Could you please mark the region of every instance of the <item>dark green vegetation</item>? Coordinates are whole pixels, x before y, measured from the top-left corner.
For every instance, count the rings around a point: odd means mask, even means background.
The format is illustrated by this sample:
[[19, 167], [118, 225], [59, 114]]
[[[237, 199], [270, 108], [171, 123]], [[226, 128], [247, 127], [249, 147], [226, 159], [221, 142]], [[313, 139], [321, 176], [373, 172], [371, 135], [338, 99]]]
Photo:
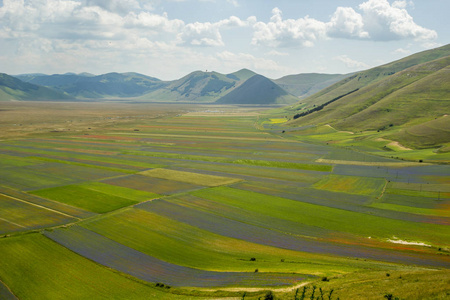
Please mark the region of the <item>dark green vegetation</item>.
[[[356, 133], [351, 142], [356, 144], [380, 142], [380, 138], [398, 142], [402, 145], [411, 148], [434, 148], [441, 147], [440, 152], [448, 152], [448, 144], [450, 140], [450, 123], [447, 118], [450, 108], [449, 92], [450, 88], [450, 44], [439, 48], [418, 53], [400, 60], [355, 74], [301, 101], [301, 103], [284, 110], [280, 114], [284, 115], [288, 114], [293, 117], [292, 126], [302, 127], [306, 125], [318, 126], [327, 124], [338, 130]], [[321, 134], [319, 127], [316, 133]], [[386, 146], [384, 150], [389, 151]]]
[[[294, 75], [276, 80], [271, 80], [246, 69], [229, 74], [223, 74], [216, 72], [207, 72], [199, 71], [193, 72], [180, 79], [172, 81], [166, 81], [136, 73], [110, 73], [97, 76], [85, 73], [79, 74], [68, 73], [59, 75], [31, 74], [18, 75], [13, 78], [5, 74], [0, 82], [1, 93], [0, 100], [40, 100], [63, 99], [94, 100], [104, 98], [124, 98], [139, 102], [211, 102], [239, 104], [280, 104], [297, 102], [299, 97], [310, 94], [332, 84], [345, 75], [306, 74]], [[278, 86], [279, 82], [283, 87]]]
[[[251, 108], [196, 106], [187, 107], [156, 104], [114, 104], [88, 103], [67, 105], [21, 102], [3, 103], [0, 110], [1, 141], [0, 146], [0, 295], [16, 296], [20, 299], [125, 299], [260, 299], [301, 299], [310, 299], [313, 289], [315, 297], [338, 299], [383, 299], [384, 295], [408, 299], [443, 299], [447, 298], [450, 261], [450, 216], [448, 212], [450, 197], [448, 166], [398, 160], [328, 145], [320, 138], [337, 139], [351, 135], [326, 126], [291, 130], [279, 124], [284, 120]], [[19, 115], [26, 115], [27, 119], [16, 122]]]

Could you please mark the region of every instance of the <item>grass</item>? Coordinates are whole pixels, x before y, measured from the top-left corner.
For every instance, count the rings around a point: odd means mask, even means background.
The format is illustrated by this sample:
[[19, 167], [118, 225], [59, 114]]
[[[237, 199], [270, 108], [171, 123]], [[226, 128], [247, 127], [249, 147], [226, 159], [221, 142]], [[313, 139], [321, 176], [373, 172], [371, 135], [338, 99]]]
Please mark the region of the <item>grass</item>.
[[[82, 225], [87, 228], [127, 246], [165, 261], [184, 266], [214, 271], [242, 271], [251, 272], [258, 268], [260, 272], [291, 272], [324, 275], [336, 274], [354, 271], [360, 268], [378, 268], [382, 265], [376, 263], [303, 252], [299, 252], [257, 244], [216, 234], [154, 213], [138, 209], [132, 209], [114, 215], [89, 222]], [[257, 258], [257, 262], [251, 261], [252, 256]]]
[[151, 193], [100, 183], [83, 183], [85, 184], [78, 185], [64, 186], [34, 191], [30, 193], [35, 195], [71, 205], [97, 213], [105, 213], [123, 207], [138, 203], [139, 202], [159, 197], [159, 195]]
[[321, 180], [312, 186], [316, 187], [314, 188], [333, 191], [344, 192], [353, 194], [370, 195], [376, 196], [381, 194], [383, 188], [386, 184], [386, 180], [379, 178], [362, 177], [354, 176], [347, 176], [337, 175], [331, 174]]
[[164, 195], [168, 195], [178, 193], [189, 191], [195, 189], [204, 187], [184, 182], [180, 182], [169, 180], [152, 177], [137, 174], [128, 176], [103, 180], [104, 183], [127, 188], [153, 193]]
[[0, 229], [0, 233], [7, 233], [17, 231], [23, 231], [54, 226], [76, 221], [77, 219], [68, 215], [48, 208], [23, 201], [15, 198], [0, 194], [0, 220], [2, 221]]
[[243, 159], [232, 161], [232, 163], [237, 164], [269, 167], [282, 168], [293, 169], [308, 170], [326, 172], [332, 172], [333, 167], [329, 165], [313, 164], [295, 163], [279, 161], [271, 161], [255, 160]]
[[[305, 299], [310, 299], [314, 285], [316, 287], [315, 296], [320, 297], [320, 288], [326, 294], [325, 299], [328, 299], [329, 292], [333, 290], [331, 299], [346, 299], [369, 300], [386, 299], [385, 295], [393, 295], [392, 300], [396, 297], [400, 299], [409, 299], [442, 300], [447, 299], [450, 294], [448, 283], [449, 274], [447, 270], [388, 270], [383, 272], [379, 271], [372, 272], [370, 271], [359, 272], [349, 275], [336, 276], [327, 278], [328, 281], [317, 279], [306, 286]], [[274, 290], [276, 299], [283, 300], [294, 300], [295, 290], [288, 293], [278, 293]], [[302, 294], [304, 288], [300, 286], [298, 296]]]
[[255, 212], [277, 218], [288, 220], [302, 224], [359, 235], [365, 237], [374, 237], [382, 239], [389, 239], [394, 235], [406, 240], [417, 239], [422, 240], [434, 245], [444, 245], [449, 242], [448, 239], [450, 232], [447, 227], [433, 224], [416, 223], [384, 218], [356, 212], [352, 212], [323, 206], [310, 204], [248, 191], [239, 190], [226, 187], [218, 187], [209, 189], [192, 192], [193, 195], [213, 201], [233, 206], [239, 209], [245, 210], [249, 213]]
[[[190, 299], [196, 294], [214, 299], [225, 297], [242, 298], [242, 293], [228, 291], [149, 288], [155, 283], [143, 282], [122, 273], [113, 264], [108, 269], [85, 258], [94, 258], [76, 254], [38, 234], [22, 234], [21, 231], [40, 230], [49, 236], [59, 234], [73, 240], [73, 245], [90, 250], [96, 259], [106, 257], [119, 264], [122, 251], [156, 258], [179, 270], [189, 267], [205, 271], [243, 271], [253, 274], [256, 268], [264, 283], [269, 283], [282, 273], [311, 274], [321, 276], [307, 280], [327, 291], [334, 289], [334, 298], [381, 299], [387, 292], [401, 298], [445, 298], [444, 288], [449, 278], [445, 272], [423, 270], [416, 265], [430, 265], [443, 269], [448, 265], [448, 207], [449, 179], [447, 166], [426, 164], [431, 161], [445, 163], [450, 155], [444, 143], [440, 149], [407, 150], [392, 143], [405, 127], [396, 124], [381, 131], [343, 131], [333, 125], [299, 128], [285, 128], [281, 122], [286, 114], [281, 109], [278, 117], [248, 108], [219, 108], [226, 113], [210, 114], [211, 107], [193, 106], [188, 108], [172, 105], [160, 110], [162, 106], [88, 103], [79, 104], [1, 103], [2, 125], [0, 147], [0, 192], [40, 206], [4, 198], [0, 199], [0, 231], [9, 237], [0, 239], [0, 278], [20, 299], [121, 298]], [[73, 226], [67, 229], [51, 229], [74, 221], [101, 235], [99, 239], [89, 240], [90, 234], [79, 240]], [[409, 131], [419, 138], [433, 132], [445, 132], [440, 118]], [[293, 299], [294, 290], [273, 287], [278, 299]], [[142, 259], [124, 265], [148, 272], [154, 265], [141, 265]], [[391, 243], [388, 239], [427, 243], [433, 247]], [[239, 289], [256, 284], [257, 279], [233, 284]], [[249, 289], [246, 299], [264, 298], [265, 292], [253, 293]], [[198, 110], [183, 116], [185, 110]], [[380, 199], [386, 181], [390, 181]], [[323, 275], [331, 281], [321, 282]], [[33, 193], [48, 193], [41, 197]]]
[[389, 203], [375, 203], [370, 206], [382, 209], [391, 210], [401, 212], [406, 212], [416, 214], [427, 215], [445, 217], [450, 217], [450, 212], [447, 208], [447, 210], [434, 209], [422, 208], [408, 206]]
[[164, 179], [177, 181], [206, 186], [212, 187], [216, 186], [232, 184], [241, 181], [238, 179], [218, 176], [201, 174], [197, 173], [188, 172], [166, 169], [158, 169], [160, 168], [141, 172], [139, 174], [146, 176]]
[[18, 298], [35, 300], [42, 299], [125, 299], [146, 299], [150, 298], [159, 299], [175, 299], [183, 297], [162, 292], [123, 276], [111, 270], [100, 266], [87, 259], [80, 256], [39, 234], [31, 234], [0, 240], [0, 251], [2, 255], [0, 262], [0, 277]]

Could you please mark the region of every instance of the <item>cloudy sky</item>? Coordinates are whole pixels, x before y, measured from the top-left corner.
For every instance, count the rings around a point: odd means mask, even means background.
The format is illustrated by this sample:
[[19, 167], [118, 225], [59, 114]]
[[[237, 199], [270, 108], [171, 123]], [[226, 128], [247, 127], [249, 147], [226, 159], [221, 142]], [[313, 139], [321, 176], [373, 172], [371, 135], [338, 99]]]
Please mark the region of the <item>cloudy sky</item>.
[[177, 79], [195, 70], [214, 71], [228, 73], [247, 68], [274, 79], [285, 75], [311, 72], [330, 73], [347, 73], [379, 65], [421, 51], [447, 44], [450, 40], [449, 23], [450, 0], [213, 0], [0, 0], [0, 72], [11, 74], [85, 72], [96, 74], [111, 72], [137, 72], [165, 80]]

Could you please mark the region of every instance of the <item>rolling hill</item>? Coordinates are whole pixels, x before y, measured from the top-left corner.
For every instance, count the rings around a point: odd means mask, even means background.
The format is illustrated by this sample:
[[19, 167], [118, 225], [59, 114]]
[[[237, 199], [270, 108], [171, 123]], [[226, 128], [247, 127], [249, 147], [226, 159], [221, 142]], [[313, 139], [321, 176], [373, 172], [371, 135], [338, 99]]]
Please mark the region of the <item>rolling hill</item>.
[[[82, 99], [129, 98], [142, 102], [189, 102], [212, 103], [222, 98], [236, 89], [249, 79], [258, 74], [248, 69], [242, 69], [236, 72], [228, 74], [223, 74], [216, 72], [195, 71], [177, 80], [169, 81], [162, 81], [156, 78], [136, 73], [111, 73], [100, 75], [85, 73], [78, 74], [72, 73], [48, 75], [38, 73], [17, 75], [15, 77], [25, 82], [46, 87], [70, 95], [75, 98]], [[296, 103], [299, 99], [293, 96], [306, 96], [334, 83], [348, 75], [306, 74], [299, 74], [284, 77], [276, 80], [266, 80], [259, 82], [259, 89], [268, 89], [270, 98], [260, 100], [264, 103]], [[237, 97], [237, 92], [245, 92], [250, 84], [246, 88], [240, 89], [231, 97], [239, 100], [234, 101], [227, 98], [220, 101], [230, 101], [230, 103], [249, 102], [256, 104], [255, 99], [248, 101], [249, 93]], [[268, 100], [276, 94], [276, 98], [283, 97], [277, 100]], [[265, 83], [268, 87], [262, 87]], [[292, 94], [289, 98], [286, 94]], [[261, 99], [261, 95], [256, 98]], [[274, 91], [270, 91], [273, 87]]]
[[439, 139], [424, 139], [419, 135], [414, 135], [411, 130], [424, 123], [441, 118], [450, 112], [450, 44], [443, 47], [415, 54], [398, 61], [355, 74], [314, 95], [303, 100], [301, 104], [294, 106], [295, 115], [291, 125], [318, 125], [329, 124], [338, 130], [361, 131], [386, 131], [387, 136], [392, 133], [395, 138], [415, 147], [429, 147], [450, 141], [450, 129], [449, 122], [442, 122], [441, 128], [426, 126], [428, 136], [439, 136]]
[[303, 73], [305, 74], [290, 75], [274, 80], [273, 81], [285, 90], [290, 93], [296, 96], [303, 98], [312, 95], [329, 86], [352, 75], [350, 74], [330, 74], [308, 73]]
[[77, 98], [100, 98], [123, 97], [136, 97], [165, 85], [163, 82], [158, 79], [140, 74], [136, 73], [110, 73], [96, 76], [88, 73], [77, 74], [69, 73], [58, 75], [60, 74], [51, 75], [19, 75], [17, 78], [26, 82], [51, 88], [55, 90], [69, 94]]
[[274, 82], [267, 78], [261, 75], [254, 75], [238, 87], [226, 95], [217, 100], [216, 103], [223, 104], [277, 104], [292, 103], [298, 100], [298, 98], [288, 93]]
[[19, 100], [69, 100], [74, 98], [63, 93], [41, 86], [29, 83], [24, 82], [16, 78], [0, 72], [0, 101]]
[[212, 102], [216, 99], [232, 90], [241, 80], [241, 78], [234, 74], [226, 75], [215, 72], [209, 72], [195, 71], [177, 80], [169, 82], [165, 82], [165, 85], [158, 89], [139, 97], [140, 100], [147, 101], [178, 101], [201, 102]]

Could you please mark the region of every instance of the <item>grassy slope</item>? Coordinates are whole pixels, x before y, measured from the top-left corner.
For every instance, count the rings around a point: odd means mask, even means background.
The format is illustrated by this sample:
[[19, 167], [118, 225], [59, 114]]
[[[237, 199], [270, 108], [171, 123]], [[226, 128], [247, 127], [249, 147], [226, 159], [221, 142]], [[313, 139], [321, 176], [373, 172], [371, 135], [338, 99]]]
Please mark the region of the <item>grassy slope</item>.
[[[408, 68], [447, 56], [450, 54], [450, 44], [442, 47], [418, 53], [399, 60], [358, 73], [335, 84], [306, 99], [302, 100], [302, 103], [316, 104], [316, 105], [324, 103], [334, 98], [359, 88], [365, 87], [382, 79]], [[299, 105], [294, 108], [297, 109], [305, 105]]]
[[[341, 130], [359, 131], [383, 131], [389, 129], [382, 136], [388, 139], [399, 141], [406, 146], [415, 148], [434, 147], [445, 145], [450, 142], [450, 135], [445, 117], [450, 108], [448, 91], [450, 87], [449, 67], [450, 63], [450, 45], [416, 54], [399, 61], [359, 73], [305, 100], [308, 103], [322, 104], [357, 88], [358, 90], [329, 104], [319, 111], [297, 118], [290, 125], [311, 125], [330, 124], [334, 127]], [[284, 111], [291, 111], [302, 112], [301, 108], [306, 104], [302, 104]]]
[[450, 56], [438, 60], [412, 67], [364, 87], [359, 90], [328, 105], [322, 110], [297, 119], [294, 123], [309, 124], [322, 124], [329, 123], [341, 129], [350, 130], [375, 130], [392, 124], [401, 125], [418, 118], [428, 118], [436, 116], [442, 113], [448, 105], [447, 92], [449, 83], [448, 67], [450, 63]]
[[351, 75], [333, 74], [325, 74], [310, 73], [306, 74], [291, 75], [280, 78], [273, 81], [288, 92], [296, 96], [301, 97], [306, 97], [314, 94], [325, 88], [330, 86], [333, 84], [350, 76]]

